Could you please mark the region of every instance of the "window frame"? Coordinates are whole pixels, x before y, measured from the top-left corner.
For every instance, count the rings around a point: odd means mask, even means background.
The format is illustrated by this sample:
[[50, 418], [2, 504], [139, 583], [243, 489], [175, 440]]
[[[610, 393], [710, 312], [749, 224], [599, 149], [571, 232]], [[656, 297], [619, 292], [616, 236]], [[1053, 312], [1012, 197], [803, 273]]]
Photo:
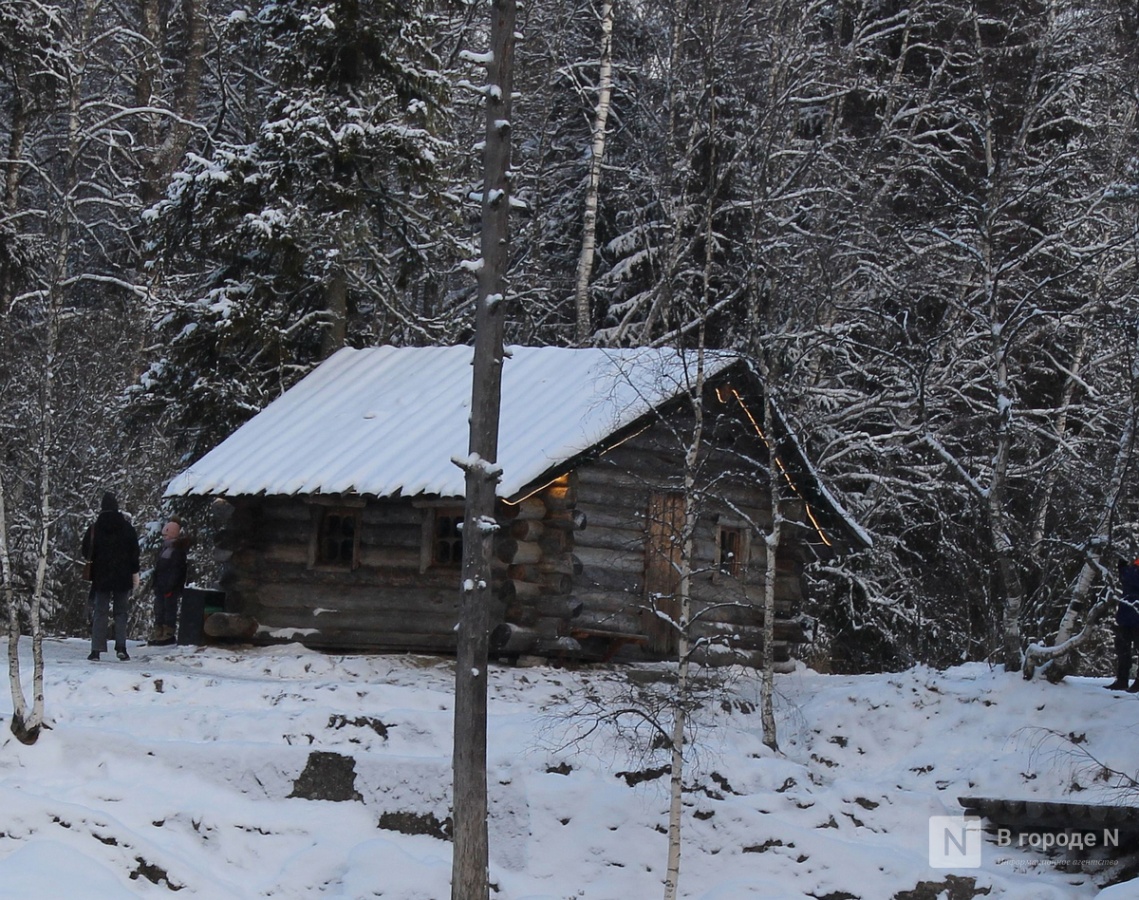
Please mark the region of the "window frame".
[[420, 574], [432, 570], [451, 571], [458, 572], [462, 567], [462, 537], [460, 532], [457, 540], [458, 556], [445, 562], [440, 560], [437, 551], [438, 539], [437, 532], [439, 519], [443, 517], [456, 518], [461, 521], [465, 513], [464, 503], [452, 499], [433, 502], [418, 501], [415, 505], [421, 508], [422, 515], [420, 562]]
[[[363, 505], [315, 503], [313, 507], [313, 523], [309, 551], [309, 568], [313, 570], [342, 572], [353, 571], [360, 567], [360, 547]], [[351, 550], [350, 558], [330, 560], [324, 554], [326, 539], [326, 526], [333, 517], [352, 521]]]
[[[750, 562], [750, 530], [745, 524], [728, 521], [716, 522], [716, 551], [715, 570], [718, 575], [739, 579], [745, 576]], [[729, 535], [734, 535], [737, 540], [737, 549], [730, 559], [725, 557], [725, 538]]]

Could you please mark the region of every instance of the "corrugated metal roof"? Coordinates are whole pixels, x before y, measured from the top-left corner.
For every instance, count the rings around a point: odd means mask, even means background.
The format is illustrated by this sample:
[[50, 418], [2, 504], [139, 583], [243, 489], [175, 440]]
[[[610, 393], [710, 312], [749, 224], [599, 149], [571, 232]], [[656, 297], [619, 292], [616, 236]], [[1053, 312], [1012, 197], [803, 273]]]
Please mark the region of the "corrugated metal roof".
[[[342, 349], [171, 482], [165, 496], [205, 495], [210, 496], [322, 494], [419, 495], [464, 496], [464, 474], [451, 458], [468, 456], [473, 349], [468, 346], [451, 347]], [[503, 368], [498, 464], [504, 470], [498, 495], [513, 498], [553, 468], [600, 443], [653, 408], [685, 392], [695, 373], [695, 355], [686, 358], [674, 350], [642, 348], [617, 350], [511, 347]], [[737, 360], [732, 354], [709, 354], [705, 374], [714, 376]]]

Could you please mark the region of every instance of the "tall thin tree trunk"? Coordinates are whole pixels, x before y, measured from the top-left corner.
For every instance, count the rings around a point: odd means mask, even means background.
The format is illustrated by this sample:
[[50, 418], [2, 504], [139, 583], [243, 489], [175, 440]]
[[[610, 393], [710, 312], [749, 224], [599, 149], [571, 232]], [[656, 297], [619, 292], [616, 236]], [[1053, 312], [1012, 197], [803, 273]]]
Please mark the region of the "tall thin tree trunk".
[[55, 371], [58, 350], [60, 310], [67, 272], [74, 198], [79, 179], [78, 163], [80, 150], [80, 109], [86, 59], [86, 41], [99, 0], [87, 0], [76, 38], [76, 59], [68, 82], [68, 139], [63, 180], [59, 186], [57, 220], [54, 224], [55, 255], [47, 275], [46, 329], [40, 401], [39, 466], [39, 533], [35, 573], [29, 605], [29, 626], [31, 633], [33, 657], [33, 695], [31, 712], [27, 715], [20, 680], [18, 650], [19, 629], [9, 633], [9, 662], [14, 711], [22, 705], [25, 709], [24, 717], [13, 715], [11, 730], [18, 739], [29, 744], [37, 740], [44, 721], [43, 657], [41, 612], [46, 590], [53, 520], [51, 466], [56, 442], [55, 403]]
[[[9, 615], [9, 662], [14, 712], [11, 724], [12, 733], [23, 743], [32, 744], [37, 740], [44, 721], [43, 661], [41, 612], [46, 588], [49, 556], [51, 552], [52, 502], [51, 464], [56, 440], [54, 411], [55, 399], [55, 361], [58, 348], [59, 300], [58, 294], [65, 269], [69, 232], [69, 203], [65, 200], [57, 237], [57, 253], [48, 293], [47, 328], [40, 395], [39, 472], [39, 523], [35, 573], [29, 605], [28, 618], [33, 654], [33, 696], [30, 716], [23, 701], [17, 647], [20, 634], [17, 619]], [[20, 702], [16, 703], [16, 693], [20, 693]], [[17, 707], [22, 708], [22, 714], [16, 714]]]
[[1103, 553], [1110, 545], [1110, 533], [1120, 501], [1126, 495], [1127, 477], [1131, 470], [1139, 421], [1139, 339], [1132, 347], [1130, 406], [1125, 424], [1118, 439], [1113, 467], [1107, 483], [1107, 491], [1100, 509], [1091, 544], [1087, 550], [1083, 564], [1069, 589], [1069, 599], [1052, 646], [1034, 644], [1027, 647], [1022, 671], [1026, 680], [1033, 677], [1036, 667], [1048, 661], [1053, 662], [1047, 671], [1048, 681], [1059, 682], [1071, 669], [1071, 653], [1091, 637], [1092, 629], [1104, 611], [1094, 608], [1089, 611], [1082, 629], [1076, 633], [1076, 626], [1087, 605], [1087, 599], [1097, 574], [1104, 570], [1101, 561]]
[[[766, 565], [764, 580], [763, 619], [763, 665], [761, 691], [761, 724], [763, 732], [763, 743], [772, 750], [778, 751], [778, 745], [774, 707], [774, 628], [776, 603], [777, 563], [782, 533], [781, 479], [776, 475], [775, 458], [773, 401], [769, 394], [774, 382], [770, 374], [766, 374], [764, 389], [765, 395], [764, 428], [769, 440], [769, 489], [772, 512], [771, 530], [765, 535]], [[769, 373], [765, 365], [764, 372]]]
[[[18, 56], [14, 67], [12, 96], [10, 102], [10, 129], [4, 178], [3, 212], [6, 218], [15, 215], [19, 200], [20, 172], [28, 119], [28, 114], [25, 94], [28, 89], [25, 67]], [[7, 316], [16, 288], [9, 277], [2, 277], [0, 281], [0, 315]]]
[[[328, 276], [324, 294], [326, 310], [328, 317], [326, 326], [322, 332], [322, 355], [326, 358], [345, 346], [347, 338], [348, 304], [348, 288], [347, 275], [342, 269], [338, 268]], [[341, 254], [341, 259], [347, 258]]]
[[[1001, 591], [1002, 607], [1002, 633], [1003, 663], [1006, 671], [1018, 671], [1022, 664], [1021, 629], [1020, 618], [1024, 594], [1023, 584], [1017, 564], [1005, 506], [1008, 472], [1012, 448], [1012, 414], [1013, 402], [1008, 370], [1008, 359], [1003, 335], [995, 328], [993, 352], [995, 368], [997, 416], [996, 443], [991, 478], [986, 496], [989, 531]], [[995, 323], [998, 310], [995, 298], [996, 286], [991, 284], [987, 290], [992, 291], [991, 314]]]
[[[672, 155], [679, 128], [679, 74], [682, 40], [684, 32], [683, 10], [677, 10], [672, 27], [668, 77], [667, 75], [668, 109], [667, 132], [661, 143], [666, 157], [663, 167], [663, 176], [658, 199], [662, 206], [667, 234], [664, 242], [667, 247], [657, 280], [654, 297], [640, 329], [640, 343], [651, 344], [653, 330], [658, 319], [667, 314], [673, 303], [673, 274], [677, 269], [681, 252], [682, 230], [677, 219], [678, 211], [682, 206], [673, 195], [674, 170], [679, 163]], [[627, 332], [633, 325], [634, 310], [630, 310], [614, 335], [614, 344], [619, 345], [624, 341]]]
[[2, 477], [0, 479], [0, 586], [7, 610], [8, 660], [9, 681], [13, 707], [11, 726], [14, 734], [22, 740], [24, 723], [28, 721], [28, 712], [20, 677], [19, 652], [20, 625], [19, 614], [11, 571], [11, 559], [8, 540], [8, 528], [5, 493]]
[[[986, 195], [981, 207], [982, 217], [979, 249], [982, 268], [982, 293], [987, 306], [992, 336], [991, 350], [994, 398], [996, 406], [995, 439], [991, 478], [984, 496], [990, 541], [1000, 591], [1001, 611], [1001, 640], [1003, 663], [1006, 671], [1019, 671], [1022, 661], [1020, 616], [1023, 603], [1024, 588], [1018, 569], [1005, 505], [1012, 446], [1013, 394], [1009, 380], [1007, 336], [1003, 327], [995, 243], [1000, 208], [1001, 174], [998, 170], [996, 125], [992, 108], [986, 106], [982, 139], [985, 153], [986, 179]], [[972, 18], [974, 46], [979, 58], [984, 54], [984, 45], [979, 17], [975, 13]]]
[[[198, 106], [202, 78], [205, 67], [207, 26], [201, 0], [181, 0], [181, 12], [185, 34], [185, 45], [178, 54], [182, 63], [180, 75], [174, 87], [168, 124], [162, 139], [158, 113], [144, 113], [143, 135], [147, 154], [140, 191], [143, 201], [149, 204], [161, 197], [170, 176], [186, 151]], [[157, 81], [160, 76], [161, 56], [166, 47], [166, 30], [162, 21], [160, 4], [152, 0], [138, 0], [139, 28], [146, 39], [147, 51], [141, 54], [136, 86], [136, 102], [144, 109], [158, 107]]]
[[[1055, 430], [1058, 441], [1063, 442], [1067, 440], [1069, 413], [1077, 388], [1081, 386], [1080, 369], [1090, 341], [1090, 330], [1085, 330], [1081, 334], [1071, 362], [1068, 366], [1068, 375], [1060, 398], [1059, 409], [1055, 424]], [[1052, 498], [1059, 475], [1060, 465], [1055, 465], [1044, 476], [1033, 524], [1030, 546], [1030, 551], [1035, 558], [1039, 560], [1043, 545]]]
[[491, 565], [494, 542], [498, 444], [507, 263], [509, 259], [510, 121], [513, 82], [512, 73], [516, 9], [515, 0], [493, 0], [487, 79], [481, 253], [473, 367], [469, 454], [460, 464], [466, 472], [466, 497], [463, 534], [463, 560], [456, 670], [453, 765], [453, 814], [454, 832], [451, 900], [485, 900], [489, 897], [486, 756], [487, 718], [488, 607], [492, 581]]
[[580, 346], [588, 340], [593, 330], [589, 297], [589, 284], [595, 252], [599, 191], [603, 166], [607, 125], [612, 89], [612, 52], [613, 0], [603, 0], [601, 15], [601, 41], [599, 71], [598, 97], [592, 132], [591, 156], [585, 200], [582, 245], [577, 266], [575, 283], [576, 343]]
[[677, 641], [678, 668], [670, 742], [670, 795], [667, 866], [663, 900], [676, 900], [680, 874], [682, 839], [683, 785], [685, 740], [688, 718], [691, 647], [689, 633], [692, 621], [691, 586], [694, 537], [699, 508], [696, 492], [696, 475], [702, 444], [704, 421], [703, 397], [704, 381], [704, 324], [700, 328], [695, 382], [691, 387], [694, 422], [691, 440], [686, 450], [683, 493], [684, 515], [684, 529], [679, 563]]
[[[28, 712], [21, 682], [19, 660], [20, 618], [11, 568], [6, 501], [2, 473], [0, 473], [0, 587], [7, 611], [8, 660], [10, 691], [13, 707], [11, 726], [14, 734], [21, 738], [24, 723], [28, 721]], [[20, 181], [19, 172], [27, 121], [27, 107], [24, 96], [27, 89], [25, 68], [17, 55], [13, 74], [14, 88], [11, 100], [11, 130], [8, 144], [4, 183], [3, 211], [9, 217], [17, 210]], [[0, 284], [0, 316], [7, 317], [15, 290], [11, 280], [5, 278]]]

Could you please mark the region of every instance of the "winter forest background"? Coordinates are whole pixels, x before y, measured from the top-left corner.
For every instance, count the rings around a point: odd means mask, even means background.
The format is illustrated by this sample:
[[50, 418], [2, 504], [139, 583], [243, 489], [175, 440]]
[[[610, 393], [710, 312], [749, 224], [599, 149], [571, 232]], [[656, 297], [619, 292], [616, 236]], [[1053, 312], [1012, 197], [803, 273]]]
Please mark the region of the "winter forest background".
[[[1114, 587], [1114, 560], [1139, 551], [1133, 451], [1139, 403], [1139, 3], [1134, 0], [652, 0], [531, 0], [520, 9], [512, 125], [514, 161], [508, 342], [563, 345], [690, 345], [701, 327], [708, 343], [754, 356], [832, 491], [876, 542], [872, 550], [816, 566], [808, 573], [822, 630], [814, 661], [844, 672], [992, 658], [1071, 632]], [[246, 6], [236, 0], [0, 0], [0, 582], [9, 609], [41, 605], [52, 633], [84, 634], [86, 589], [79, 580], [79, 536], [107, 488], [144, 529], [159, 518], [165, 481], [341, 346], [469, 342], [477, 285], [462, 262], [478, 255], [485, 8], [472, 0], [284, 0]], [[206, 510], [188, 510], [195, 531], [208, 530]]]

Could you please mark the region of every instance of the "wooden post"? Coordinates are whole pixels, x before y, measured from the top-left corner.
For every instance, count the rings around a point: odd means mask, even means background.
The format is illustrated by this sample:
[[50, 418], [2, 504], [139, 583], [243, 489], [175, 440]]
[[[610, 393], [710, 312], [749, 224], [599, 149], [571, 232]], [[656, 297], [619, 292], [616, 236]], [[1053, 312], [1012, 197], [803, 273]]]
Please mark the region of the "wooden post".
[[509, 242], [508, 237], [511, 97], [516, 0], [493, 0], [486, 90], [486, 132], [482, 208], [481, 257], [477, 266], [479, 283], [473, 368], [469, 455], [459, 463], [466, 471], [466, 497], [463, 534], [463, 559], [459, 627], [457, 639], [453, 761], [453, 835], [452, 900], [489, 900], [486, 769], [488, 632], [494, 546], [498, 440], [503, 356], [503, 327]]

